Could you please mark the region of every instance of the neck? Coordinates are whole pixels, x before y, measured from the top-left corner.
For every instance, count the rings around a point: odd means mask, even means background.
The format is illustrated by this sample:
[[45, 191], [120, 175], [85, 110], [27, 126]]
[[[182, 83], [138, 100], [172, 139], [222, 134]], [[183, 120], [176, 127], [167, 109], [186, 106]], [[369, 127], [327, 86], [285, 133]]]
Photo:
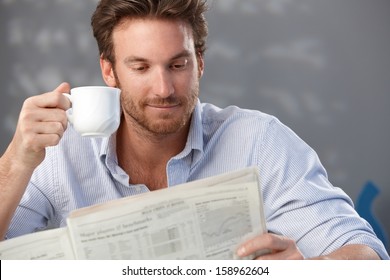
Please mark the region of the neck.
[[167, 186], [166, 167], [169, 160], [183, 150], [186, 143], [189, 129], [189, 124], [184, 128], [178, 132], [167, 135], [158, 135], [146, 132], [135, 127], [132, 123], [123, 119], [117, 133], [116, 139], [117, 143], [117, 148], [118, 162], [122, 169], [126, 171], [130, 178], [130, 183], [135, 184], [145, 184], [151, 189], [163, 188]]
[[129, 152], [132, 157], [139, 161], [152, 162], [160, 161], [163, 158], [170, 158], [176, 155], [182, 151], [186, 143], [189, 129], [189, 124], [178, 132], [166, 135], [159, 135], [135, 129], [132, 125], [127, 122], [122, 120], [121, 125], [118, 130], [117, 135], [117, 149], [118, 155]]

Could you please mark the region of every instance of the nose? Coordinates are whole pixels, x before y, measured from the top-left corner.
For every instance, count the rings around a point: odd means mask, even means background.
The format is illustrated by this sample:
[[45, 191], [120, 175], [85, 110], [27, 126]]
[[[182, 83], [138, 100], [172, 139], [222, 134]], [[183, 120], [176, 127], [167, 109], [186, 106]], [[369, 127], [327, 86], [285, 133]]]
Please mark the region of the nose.
[[174, 92], [173, 79], [172, 75], [169, 70], [160, 68], [156, 69], [155, 78], [154, 76], [153, 83], [153, 93], [161, 98], [166, 98], [173, 94]]

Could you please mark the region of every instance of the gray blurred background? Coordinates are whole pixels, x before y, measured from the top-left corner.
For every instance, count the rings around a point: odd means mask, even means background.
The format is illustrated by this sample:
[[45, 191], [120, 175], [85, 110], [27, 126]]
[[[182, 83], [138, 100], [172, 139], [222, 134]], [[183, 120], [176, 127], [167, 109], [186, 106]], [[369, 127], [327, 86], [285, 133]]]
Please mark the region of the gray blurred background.
[[[223, 107], [232, 104], [247, 108], [256, 109], [275, 115], [317, 151], [333, 184], [344, 189], [353, 199], [357, 209], [372, 225], [389, 250], [390, 219], [387, 214], [390, 209], [389, 141], [390, 135], [390, 54], [390, 1], [383, 0], [209, 0], [210, 10], [207, 14], [210, 32], [206, 57], [206, 70], [201, 86], [201, 100]], [[14, 132], [20, 108], [27, 97], [52, 90], [63, 80], [74, 86], [103, 84], [100, 73], [97, 48], [90, 29], [90, 17], [98, 0], [0, 0], [1, 70], [0, 137], [0, 153], [4, 152]]]

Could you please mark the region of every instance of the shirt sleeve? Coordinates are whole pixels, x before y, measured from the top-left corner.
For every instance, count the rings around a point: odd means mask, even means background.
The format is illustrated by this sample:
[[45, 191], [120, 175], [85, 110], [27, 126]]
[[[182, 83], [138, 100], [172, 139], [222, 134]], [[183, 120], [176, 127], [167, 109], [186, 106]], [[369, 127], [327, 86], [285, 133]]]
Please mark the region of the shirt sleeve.
[[47, 198], [34, 184], [30, 183], [27, 188], [25, 193], [19, 205], [16, 210], [11, 222], [10, 226], [6, 235], [6, 239], [12, 238], [26, 234], [44, 230], [48, 228], [49, 213], [52, 212], [49, 201]]
[[58, 183], [55, 177], [58, 177], [58, 171], [54, 161], [56, 157], [52, 155], [52, 149], [48, 149], [46, 152], [46, 158], [35, 170], [11, 221], [10, 226], [6, 234], [6, 239], [12, 238], [26, 234], [44, 230], [53, 227], [59, 227], [59, 225], [55, 223], [55, 213], [53, 205], [54, 197], [54, 191]]
[[327, 254], [346, 244], [363, 244], [367, 245], [376, 251], [383, 260], [389, 258], [387, 253], [382, 243], [376, 236], [368, 222], [361, 218], [355, 210], [351, 198], [341, 189], [334, 186], [329, 182], [327, 174], [316, 153], [290, 129], [284, 125], [279, 120], [275, 119], [269, 123], [268, 130], [259, 150], [259, 166], [266, 212], [267, 226], [270, 231], [289, 237], [295, 240], [300, 250], [306, 258]]

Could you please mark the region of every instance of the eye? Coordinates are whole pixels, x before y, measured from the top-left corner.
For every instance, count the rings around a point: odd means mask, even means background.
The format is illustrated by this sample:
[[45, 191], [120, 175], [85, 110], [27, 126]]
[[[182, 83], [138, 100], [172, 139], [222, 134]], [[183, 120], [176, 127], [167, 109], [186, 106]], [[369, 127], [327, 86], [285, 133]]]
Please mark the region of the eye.
[[147, 66], [149, 65], [143, 64], [135, 64], [131, 66], [131, 69], [136, 72], [143, 72], [147, 71], [149, 67]]
[[187, 59], [181, 59], [177, 61], [175, 61], [175, 62], [171, 64], [171, 69], [176, 70], [181, 70], [185, 69], [188, 63]]

